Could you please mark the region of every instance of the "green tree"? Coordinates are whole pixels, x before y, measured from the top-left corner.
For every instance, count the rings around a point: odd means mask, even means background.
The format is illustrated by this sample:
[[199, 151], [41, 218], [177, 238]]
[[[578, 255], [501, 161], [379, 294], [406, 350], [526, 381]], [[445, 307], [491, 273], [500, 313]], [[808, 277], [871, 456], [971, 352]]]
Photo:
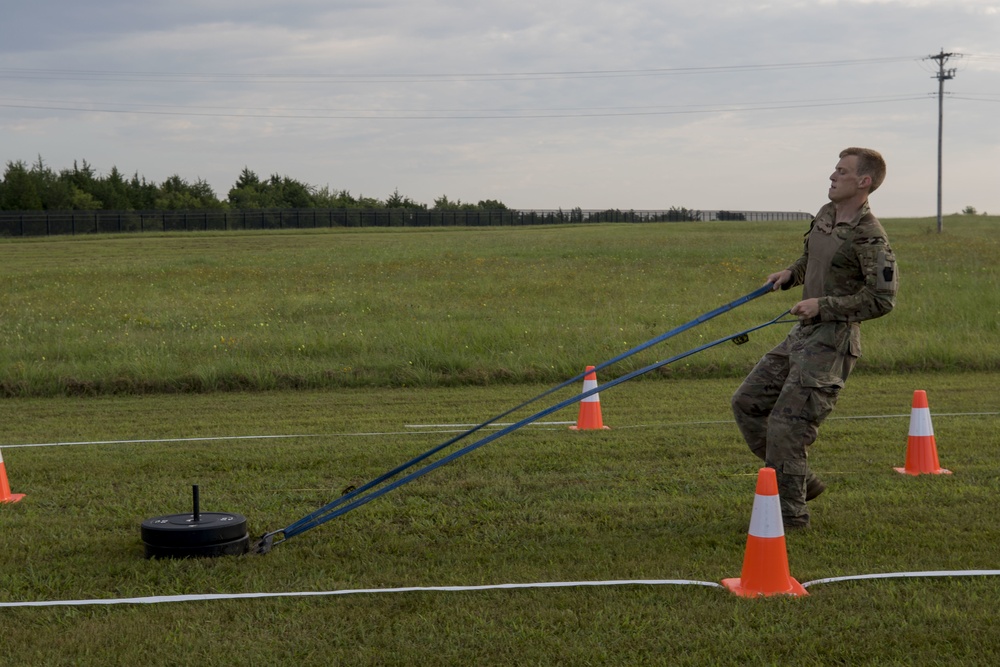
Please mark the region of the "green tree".
[[8, 161], [0, 191], [0, 210], [42, 210], [42, 201], [35, 183], [24, 161]]
[[315, 207], [312, 198], [311, 186], [285, 176], [274, 175], [269, 179], [270, 193], [275, 207], [282, 208], [295, 208], [299, 209]]
[[137, 171], [128, 182], [128, 188], [130, 207], [133, 210], [150, 210], [155, 208], [156, 200], [159, 193], [159, 189], [155, 183], [146, 181], [145, 177], [140, 178]]
[[93, 193], [102, 203], [102, 207], [106, 210], [130, 210], [134, 207], [130, 201], [128, 183], [114, 165], [108, 175], [94, 180]]
[[196, 210], [222, 208], [223, 204], [217, 199], [210, 185], [202, 179], [198, 179], [194, 184], [190, 184], [177, 174], [171, 176], [161, 184], [158, 195], [154, 204], [154, 208], [169, 210]]
[[314, 188], [289, 177], [275, 174], [265, 181], [261, 181], [255, 172], [245, 168], [228, 194], [228, 202], [235, 209], [302, 208], [312, 208], [316, 205], [313, 196]]
[[195, 182], [189, 186], [189, 191], [198, 201], [198, 208], [205, 209], [219, 209], [226, 208], [226, 204], [219, 200], [210, 184], [202, 178], [198, 178]]
[[81, 165], [74, 161], [72, 170], [63, 170], [60, 174], [61, 178], [83, 191], [96, 196], [95, 187], [97, 176], [92, 166], [84, 159]]
[[698, 211], [681, 207], [672, 206], [667, 213], [665, 219], [668, 221], [695, 221], [700, 220], [700, 215]]
[[40, 155], [32, 166], [30, 174], [34, 180], [42, 202], [42, 209], [47, 210], [69, 210], [73, 208], [73, 186], [45, 164]]
[[233, 187], [238, 189], [245, 188], [258, 188], [260, 185], [260, 180], [256, 173], [251, 170], [245, 166]]
[[376, 198], [360, 195], [357, 199], [357, 207], [364, 209], [384, 208], [384, 203]]
[[440, 197], [435, 199], [432, 210], [456, 210], [460, 204], [460, 201], [452, 202], [448, 199], [447, 195], [443, 195]]
[[315, 190], [313, 194], [313, 202], [317, 208], [355, 208], [359, 205], [357, 201], [347, 190], [333, 191], [328, 186], [324, 186]]
[[716, 215], [716, 219], [722, 221], [746, 221], [746, 215], [741, 212], [734, 212], [723, 210], [719, 210]]
[[360, 195], [356, 197], [346, 190], [331, 191], [328, 186], [313, 191], [312, 198], [315, 208], [348, 208], [363, 209], [384, 208], [385, 204], [376, 198]]
[[70, 185], [70, 198], [68, 208], [72, 210], [100, 210], [104, 208], [102, 202], [89, 193], [79, 189], [77, 186]]
[[454, 201], [449, 200], [446, 194], [434, 200], [434, 205], [432, 210], [446, 211], [451, 210], [476, 210], [478, 206], [468, 203], [464, 203], [458, 199]]
[[262, 185], [256, 173], [245, 167], [234, 185], [230, 190], [227, 197], [230, 206], [236, 209], [255, 209], [266, 208], [261, 192]]
[[426, 205], [418, 203], [407, 196], [402, 196], [396, 188], [390, 197], [385, 200], [384, 207], [389, 208], [427, 209]]

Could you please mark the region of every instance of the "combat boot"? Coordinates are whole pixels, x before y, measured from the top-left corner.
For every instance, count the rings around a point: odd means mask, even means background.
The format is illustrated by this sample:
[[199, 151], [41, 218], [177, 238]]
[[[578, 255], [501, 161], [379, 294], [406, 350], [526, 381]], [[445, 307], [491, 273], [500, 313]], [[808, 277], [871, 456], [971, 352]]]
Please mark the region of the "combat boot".
[[826, 487], [825, 483], [812, 473], [810, 473], [806, 483], [806, 492], [805, 499], [807, 502], [815, 499], [825, 491]]

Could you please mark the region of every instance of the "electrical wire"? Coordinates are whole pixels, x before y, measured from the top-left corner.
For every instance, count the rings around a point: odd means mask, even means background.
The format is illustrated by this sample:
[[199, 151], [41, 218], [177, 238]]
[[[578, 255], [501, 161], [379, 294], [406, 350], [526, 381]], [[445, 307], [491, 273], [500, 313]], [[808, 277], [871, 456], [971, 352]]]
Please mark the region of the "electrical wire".
[[[389, 112], [410, 113], [468, 113], [472, 111], [502, 113], [592, 111], [633, 111], [701, 109], [751, 108], [763, 105], [786, 104], [825, 104], [866, 103], [885, 101], [906, 101], [920, 95], [915, 93], [874, 96], [840, 97], [833, 99], [816, 98], [784, 100], [748, 101], [707, 104], [688, 103], [684, 104], [596, 106], [515, 107], [441, 108], [405, 109], [324, 107], [240, 107], [213, 105], [191, 105], [131, 102], [104, 102], [106, 106], [133, 108], [158, 109], [201, 110], [235, 112], [252, 111], [256, 112], [347, 113], [385, 113]], [[9, 104], [79, 106], [97, 104], [86, 100], [44, 99], [0, 97], [0, 105]]]
[[487, 110], [483, 113], [470, 112], [448, 113], [431, 113], [420, 111], [399, 110], [388, 112], [395, 115], [376, 115], [359, 112], [340, 112], [318, 113], [302, 111], [298, 113], [244, 111], [240, 112], [150, 109], [118, 109], [109, 107], [74, 105], [0, 103], [0, 108], [55, 111], [81, 113], [131, 114], [142, 115], [264, 119], [319, 120], [380, 120], [403, 121], [464, 120], [511, 120], [659, 116], [731, 113], [861, 105], [920, 100], [930, 98], [930, 93], [880, 97], [874, 98], [817, 102], [762, 103], [756, 106], [706, 105], [702, 108], [630, 110], [609, 110], [581, 108], [576, 113], [511, 110], [511, 113], [498, 113], [494, 110]]
[[331, 75], [212, 73], [153, 71], [48, 69], [34, 68], [0, 68], [0, 79], [25, 80], [74, 80], [140, 82], [144, 81], [198, 83], [216, 83], [227, 82], [296, 84], [311, 83], [329, 84], [334, 83], [394, 84], [413, 83], [457, 83], [529, 80], [638, 77], [768, 71], [795, 69], [871, 65], [919, 60], [911, 55], [889, 57], [777, 63], [605, 70], [574, 70], [527, 72], [398, 74], [378, 75], [364, 74]]

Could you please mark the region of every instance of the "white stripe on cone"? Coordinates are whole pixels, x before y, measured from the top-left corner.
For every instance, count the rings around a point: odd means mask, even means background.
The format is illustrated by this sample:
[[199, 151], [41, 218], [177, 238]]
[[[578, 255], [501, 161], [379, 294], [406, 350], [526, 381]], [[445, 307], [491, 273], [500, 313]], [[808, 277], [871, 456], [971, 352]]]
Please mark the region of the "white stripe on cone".
[[780, 500], [778, 495], [755, 495], [748, 535], [760, 538], [776, 538], [784, 536], [783, 524], [780, 506]]
[[[598, 386], [596, 379], [584, 379], [582, 393], [584, 393], [596, 389]], [[595, 393], [581, 399], [580, 403], [599, 403], [599, 393]]]
[[913, 408], [911, 412], [909, 431], [909, 436], [926, 437], [933, 437], [934, 435], [930, 411], [929, 408]]

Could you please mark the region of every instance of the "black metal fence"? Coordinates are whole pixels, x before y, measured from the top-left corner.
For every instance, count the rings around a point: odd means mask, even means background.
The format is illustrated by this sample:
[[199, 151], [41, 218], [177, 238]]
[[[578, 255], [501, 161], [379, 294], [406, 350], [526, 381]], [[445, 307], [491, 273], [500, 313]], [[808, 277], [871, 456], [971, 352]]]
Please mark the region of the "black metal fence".
[[634, 223], [672, 221], [743, 220], [761, 221], [809, 219], [811, 215], [800, 212], [704, 211], [683, 210], [651, 211], [585, 211], [580, 209], [528, 211], [506, 210], [436, 210], [388, 208], [384, 209], [315, 209], [156, 211], [0, 211], [0, 236], [32, 236], [138, 232], [256, 230], [345, 227], [518, 226], [577, 223], [620, 222]]

